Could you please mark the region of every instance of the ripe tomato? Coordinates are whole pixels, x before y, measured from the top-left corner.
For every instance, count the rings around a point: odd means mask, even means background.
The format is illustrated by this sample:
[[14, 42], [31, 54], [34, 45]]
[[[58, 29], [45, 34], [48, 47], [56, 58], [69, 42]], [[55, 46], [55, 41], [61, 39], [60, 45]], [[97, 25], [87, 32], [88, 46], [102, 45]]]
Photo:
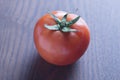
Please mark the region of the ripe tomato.
[[[87, 25], [83, 19], [78, 17], [74, 14], [67, 14], [67, 12], [61, 11], [54, 11], [50, 14], [46, 14], [39, 19], [35, 26], [34, 31], [34, 39], [35, 45], [41, 57], [48, 62], [52, 64], [59, 65], [66, 65], [74, 63], [76, 61], [83, 55], [87, 48], [89, 44], [90, 38], [90, 33]], [[68, 26], [68, 22], [72, 21], [73, 20], [74, 20], [72, 24]], [[77, 18], [75, 22], [75, 20], [76, 16]], [[57, 24], [59, 23], [60, 25]], [[63, 20], [63, 24], [62, 22]]]

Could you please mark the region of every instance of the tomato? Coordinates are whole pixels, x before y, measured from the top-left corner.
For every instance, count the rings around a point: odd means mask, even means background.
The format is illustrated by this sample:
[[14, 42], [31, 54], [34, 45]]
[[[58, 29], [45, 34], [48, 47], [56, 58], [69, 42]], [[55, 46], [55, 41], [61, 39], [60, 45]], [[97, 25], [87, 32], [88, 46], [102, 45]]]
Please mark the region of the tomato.
[[[38, 51], [40, 55], [43, 59], [49, 63], [56, 65], [67, 65], [72, 64], [78, 60], [85, 52], [89, 44], [90, 40], [90, 32], [86, 23], [81, 17], [78, 17], [78, 15], [65, 12], [66, 11], [54, 11], [50, 13], [52, 14], [46, 14], [39, 19], [35, 26], [34, 31], [34, 41], [36, 48]], [[73, 23], [68, 26], [68, 22], [72, 21], [73, 20], [74, 20]], [[75, 20], [76, 17], [76, 22]], [[60, 25], [57, 24], [59, 23]], [[63, 23], [62, 21], [63, 19]]]

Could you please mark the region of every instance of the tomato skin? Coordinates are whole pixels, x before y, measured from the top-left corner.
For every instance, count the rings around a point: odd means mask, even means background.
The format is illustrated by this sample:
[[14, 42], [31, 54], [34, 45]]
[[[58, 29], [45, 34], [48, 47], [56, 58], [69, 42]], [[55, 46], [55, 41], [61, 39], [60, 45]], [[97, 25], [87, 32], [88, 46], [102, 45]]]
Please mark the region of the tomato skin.
[[[74, 24], [71, 26], [71, 28], [79, 30], [76, 32], [69, 32], [53, 31], [48, 29], [44, 27], [44, 24], [53, 25], [57, 24], [56, 23], [54, 19], [48, 14], [45, 15], [41, 18], [40, 18], [35, 26], [34, 31], [34, 39], [35, 45], [41, 57], [47, 61], [48, 62], [52, 64], [59, 65], [66, 65], [74, 63], [76, 61], [83, 55], [87, 48], [89, 44], [90, 40], [90, 33], [87, 25], [83, 19], [81, 18]], [[59, 18], [59, 19], [63, 19], [61, 18], [67, 13], [63, 11], [55, 11], [51, 13], [53, 14]], [[67, 21], [73, 20], [73, 19], [78, 16], [74, 14], [69, 14], [67, 17]]]

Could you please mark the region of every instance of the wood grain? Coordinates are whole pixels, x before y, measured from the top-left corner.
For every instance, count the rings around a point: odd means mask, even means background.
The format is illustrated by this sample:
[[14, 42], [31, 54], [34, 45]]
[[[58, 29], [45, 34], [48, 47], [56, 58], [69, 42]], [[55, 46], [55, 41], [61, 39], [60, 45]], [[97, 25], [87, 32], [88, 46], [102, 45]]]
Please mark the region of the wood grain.
[[[44, 0], [0, 0], [0, 80], [119, 80], [120, 78], [120, 9], [119, 11], [120, 5], [120, 1], [118, 0], [111, 1], [109, 0], [93, 0], [87, 1], [89, 0], [63, 0], [65, 1], [59, 0], [52, 0], [52, 2], [49, 0], [48, 1]], [[46, 13], [53, 11], [54, 10], [62, 10], [70, 12], [75, 13], [82, 16], [86, 21], [90, 29], [91, 33], [91, 41], [89, 47], [85, 53], [86, 54], [82, 56], [79, 61], [72, 65], [61, 67], [56, 66], [49, 64], [40, 57], [34, 45], [33, 38], [33, 32], [34, 26], [37, 20]]]

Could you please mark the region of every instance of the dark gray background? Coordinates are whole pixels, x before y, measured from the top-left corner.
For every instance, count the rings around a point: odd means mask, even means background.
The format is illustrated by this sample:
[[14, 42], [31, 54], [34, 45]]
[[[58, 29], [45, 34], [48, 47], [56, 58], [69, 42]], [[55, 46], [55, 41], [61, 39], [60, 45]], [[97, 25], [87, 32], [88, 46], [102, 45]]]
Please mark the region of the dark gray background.
[[[0, 80], [120, 80], [120, 0], [0, 0]], [[59, 67], [46, 63], [38, 54], [34, 45], [33, 38], [33, 32], [34, 26], [37, 20], [43, 15], [49, 12], [53, 11], [54, 10], [63, 10], [65, 11], [74, 13], [79, 15], [83, 17], [87, 23], [90, 29], [91, 33], [91, 41], [89, 46], [87, 50], [83, 56], [76, 63], [72, 65], [63, 67]]]

